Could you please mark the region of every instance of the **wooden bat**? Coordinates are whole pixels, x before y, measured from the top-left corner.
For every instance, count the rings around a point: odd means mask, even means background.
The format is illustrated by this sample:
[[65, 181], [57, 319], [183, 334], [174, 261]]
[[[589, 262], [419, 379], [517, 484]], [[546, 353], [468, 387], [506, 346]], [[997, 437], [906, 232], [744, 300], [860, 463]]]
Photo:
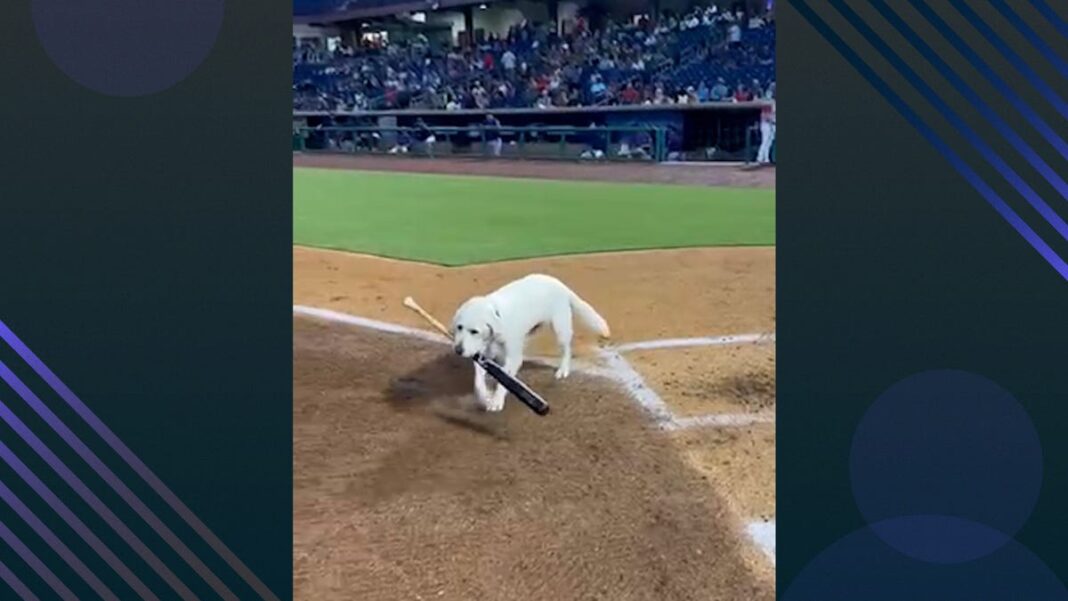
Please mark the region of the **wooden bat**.
[[[501, 385], [538, 415], [543, 416], [547, 415], [550, 410], [548, 403], [519, 379], [510, 375], [500, 366], [491, 360], [480, 355], [476, 355], [473, 360], [478, 364]], [[404, 306], [416, 312], [448, 338], [452, 339], [451, 334], [445, 326], [422, 308], [412, 297], [408, 295], [403, 302]]]
[[447, 338], [452, 339], [452, 335], [449, 329], [427, 312], [415, 301], [413, 297], [409, 296], [403, 300], [404, 306], [416, 312], [437, 329]]

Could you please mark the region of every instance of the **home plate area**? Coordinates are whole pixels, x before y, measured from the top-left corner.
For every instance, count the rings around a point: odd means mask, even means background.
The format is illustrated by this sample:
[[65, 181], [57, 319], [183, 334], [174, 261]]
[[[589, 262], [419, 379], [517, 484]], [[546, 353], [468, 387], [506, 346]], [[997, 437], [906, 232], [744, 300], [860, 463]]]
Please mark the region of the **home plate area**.
[[[774, 598], [775, 426], [774, 248], [703, 248], [555, 257], [452, 268], [298, 247], [294, 249], [294, 530], [296, 599], [608, 600], [767, 599]], [[546, 328], [532, 339], [520, 378], [548, 401], [553, 411], [541, 418], [511, 396], [501, 413], [486, 413], [475, 406], [472, 363], [455, 355], [444, 338], [400, 302], [409, 294], [437, 319], [447, 322], [466, 297], [534, 272], [554, 274], [572, 287], [610, 321], [614, 339], [603, 344], [587, 334], [577, 336], [572, 377], [556, 381], [557, 348]]]
[[[573, 377], [560, 383], [552, 377], [552, 359], [534, 359], [520, 375], [553, 404], [553, 414], [541, 419], [512, 399], [502, 414], [486, 414], [473, 407], [470, 363], [453, 355], [435, 333], [327, 310], [296, 306], [294, 324], [295, 556], [298, 599], [364, 598], [533, 599], [662, 599], [721, 598], [771, 599], [774, 555], [774, 431], [773, 336], [691, 340], [689, 345], [648, 343], [621, 350], [610, 347], [577, 362]], [[744, 356], [746, 365], [768, 367], [736, 378], [713, 373], [689, 386], [668, 386], [674, 371], [718, 356], [723, 364]], [[696, 413], [696, 394], [706, 394], [718, 412]]]

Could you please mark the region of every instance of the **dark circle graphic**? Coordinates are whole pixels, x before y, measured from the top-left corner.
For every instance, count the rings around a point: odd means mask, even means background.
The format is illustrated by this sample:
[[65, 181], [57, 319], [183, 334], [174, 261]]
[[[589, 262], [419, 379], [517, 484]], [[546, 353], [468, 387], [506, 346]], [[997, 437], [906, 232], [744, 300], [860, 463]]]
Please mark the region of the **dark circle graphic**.
[[972, 560], [983, 556], [1005, 544], [1011, 537], [989, 527], [956, 517], [940, 516], [908, 516], [888, 519], [871, 525], [872, 531], [888, 544], [915, 559], [935, 563], [955, 563]]
[[183, 80], [198, 67], [209, 53], [220, 31], [224, 12], [224, 0], [98, 0], [90, 2], [75, 0], [32, 0], [32, 15], [38, 37], [46, 53], [61, 71], [79, 84], [102, 94], [125, 97], [146, 95], [164, 90]]
[[802, 570], [786, 589], [783, 601], [944, 601], [948, 599], [1041, 599], [1045, 601], [1068, 601], [1068, 591], [1051, 570], [1023, 545], [1010, 540], [996, 552], [976, 561], [949, 566], [916, 561], [892, 549], [870, 528], [863, 528], [844, 537], [827, 548]]
[[850, 465], [853, 491], [859, 509], [869, 523], [882, 522], [874, 532], [899, 551], [918, 559], [947, 563], [968, 561], [992, 552], [1009, 540], [1027, 520], [1041, 490], [1042, 458], [1038, 436], [1026, 412], [1010, 393], [983, 376], [962, 371], [942, 370], [919, 373], [899, 381], [881, 394], [860, 422], [854, 436]]

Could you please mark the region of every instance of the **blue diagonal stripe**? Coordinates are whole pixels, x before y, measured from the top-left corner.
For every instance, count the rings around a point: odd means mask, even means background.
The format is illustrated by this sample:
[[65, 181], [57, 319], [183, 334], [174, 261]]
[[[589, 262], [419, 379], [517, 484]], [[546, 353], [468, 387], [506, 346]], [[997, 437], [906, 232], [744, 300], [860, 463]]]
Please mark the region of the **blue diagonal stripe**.
[[1068, 240], [1068, 223], [1058, 214], [954, 111], [942, 100], [932, 88], [928, 85], [842, 0], [830, 0], [830, 2], [850, 23], [890, 64], [940, 112], [980, 153], [1028, 202], [1051, 225], [1061, 234], [1062, 238]]
[[0, 520], [0, 540], [4, 541], [40, 576], [59, 597], [65, 601], [78, 601], [77, 596], [8, 528], [4, 523]]
[[946, 158], [949, 162], [980, 194], [1064, 279], [1068, 281], [1068, 264], [1062, 259], [1001, 199], [999, 195], [976, 174], [958, 154], [954, 151], [877, 75], [808, 5], [804, 0], [790, 0], [792, 4], [811, 25], [930, 143]]
[[1059, 111], [1063, 117], [1068, 118], [1068, 103], [1059, 95], [1014, 51], [962, 0], [949, 0], [955, 9], [993, 46]]
[[0, 378], [9, 385], [96, 473], [103, 480], [184, 560], [206, 581], [219, 596], [228, 601], [237, 601], [236, 595], [179, 539], [177, 535], [120, 480], [116, 474], [101, 461], [97, 455], [46, 406], [34, 392], [25, 385], [4, 362], [0, 360]]
[[933, 27], [943, 34], [950, 44], [1000, 92], [1050, 144], [1056, 148], [1064, 158], [1068, 160], [1068, 143], [1048, 125], [1042, 117], [971, 48], [942, 18], [929, 7], [926, 0], [908, 0], [915, 10], [924, 16]]
[[22, 601], [40, 601], [38, 597], [27, 587], [7, 565], [0, 561], [0, 580], [3, 580], [18, 596]]
[[237, 574], [265, 601], [279, 601], [279, 597], [272, 592], [203, 521], [198, 518], [156, 474], [78, 397], [4, 322], [0, 319], [0, 338], [7, 342], [30, 367], [107, 443], [109, 447], [125, 461], [164, 501], [176, 513], [214, 550], [218, 553]]
[[983, 116], [987, 118], [997, 130], [1058, 192], [1062, 197], [1068, 200], [1068, 183], [1058, 174], [988, 105], [982, 99], [960, 76], [895, 13], [891, 10], [884, 0], [869, 0], [879, 13], [927, 59]]
[[192, 592], [83, 482], [32, 432], [0, 398], [0, 418], [8, 424], [64, 481], [149, 565], [175, 590], [184, 601], [198, 601]]
[[137, 576], [133, 574], [89, 528], [27, 467], [10, 448], [0, 441], [0, 456], [9, 466], [14, 471], [92, 548], [121, 576], [140, 597], [146, 601], [160, 601]]
[[1052, 24], [1063, 37], [1068, 38], [1068, 23], [1043, 0], [1030, 0], [1032, 5]]
[[65, 544], [18, 498], [16, 494], [0, 480], [0, 498], [11, 507], [38, 536], [48, 544], [51, 549], [103, 599], [107, 601], [118, 601], [118, 597], [71, 551], [69, 547]]
[[1068, 64], [1056, 54], [1050, 46], [1003, 0], [989, 0], [987, 1], [1026, 38], [1038, 49], [1041, 54], [1055, 66], [1062, 76], [1068, 78]]

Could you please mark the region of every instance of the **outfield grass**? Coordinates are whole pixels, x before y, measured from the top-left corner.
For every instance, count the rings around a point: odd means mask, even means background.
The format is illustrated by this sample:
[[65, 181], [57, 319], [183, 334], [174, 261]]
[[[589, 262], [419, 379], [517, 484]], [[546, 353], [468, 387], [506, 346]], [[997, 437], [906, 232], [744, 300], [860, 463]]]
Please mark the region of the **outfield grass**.
[[301, 245], [346, 250], [453, 266], [530, 257], [618, 250], [707, 246], [774, 245], [774, 190], [601, 183], [308, 169], [294, 169], [294, 242]]

